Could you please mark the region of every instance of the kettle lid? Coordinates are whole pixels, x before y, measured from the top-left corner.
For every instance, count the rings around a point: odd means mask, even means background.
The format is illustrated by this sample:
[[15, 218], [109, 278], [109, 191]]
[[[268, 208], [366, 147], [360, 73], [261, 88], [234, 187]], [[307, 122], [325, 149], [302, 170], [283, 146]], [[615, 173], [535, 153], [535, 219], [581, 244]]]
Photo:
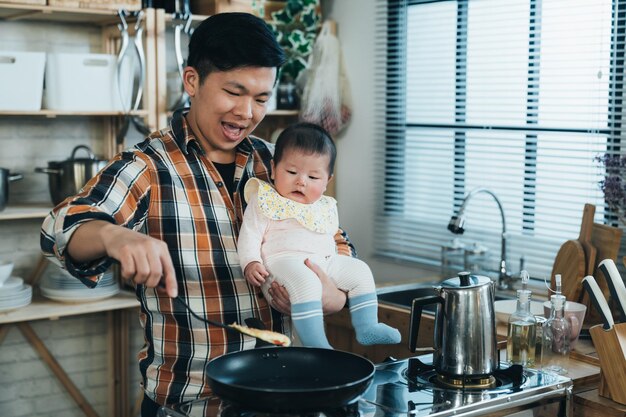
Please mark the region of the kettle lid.
[[450, 278], [442, 282], [441, 286], [444, 288], [448, 288], [452, 289], [457, 288], [467, 288], [480, 287], [486, 285], [494, 283], [489, 277], [478, 275], [473, 275], [469, 272], [463, 271], [465, 272], [459, 272], [457, 277]]

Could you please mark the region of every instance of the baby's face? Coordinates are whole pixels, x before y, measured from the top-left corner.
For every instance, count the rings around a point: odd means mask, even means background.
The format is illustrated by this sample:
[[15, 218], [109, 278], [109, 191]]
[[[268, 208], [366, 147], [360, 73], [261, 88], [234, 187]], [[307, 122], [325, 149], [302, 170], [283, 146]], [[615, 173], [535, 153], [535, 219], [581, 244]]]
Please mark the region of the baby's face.
[[330, 159], [329, 155], [313, 154], [307, 154], [300, 151], [290, 149], [283, 153], [281, 161], [276, 165], [272, 160], [272, 177], [276, 189], [281, 196], [303, 204], [312, 204], [321, 198], [331, 178], [328, 170]]

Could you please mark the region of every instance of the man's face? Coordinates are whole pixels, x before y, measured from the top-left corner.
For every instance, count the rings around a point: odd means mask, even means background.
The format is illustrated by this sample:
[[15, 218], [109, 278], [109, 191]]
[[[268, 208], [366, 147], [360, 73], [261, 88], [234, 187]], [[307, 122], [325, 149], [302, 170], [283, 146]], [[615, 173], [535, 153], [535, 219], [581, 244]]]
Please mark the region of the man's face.
[[234, 149], [244, 138], [252, 132], [265, 116], [267, 109], [267, 102], [271, 96], [276, 74], [276, 68], [256, 67], [249, 67], [239, 68], [227, 71], [217, 71], [210, 73], [200, 86], [198, 74], [194, 68], [186, 67], [184, 75], [185, 89], [191, 98], [191, 108], [187, 118], [194, 133], [211, 160], [220, 163], [229, 163], [234, 161], [235, 154]]

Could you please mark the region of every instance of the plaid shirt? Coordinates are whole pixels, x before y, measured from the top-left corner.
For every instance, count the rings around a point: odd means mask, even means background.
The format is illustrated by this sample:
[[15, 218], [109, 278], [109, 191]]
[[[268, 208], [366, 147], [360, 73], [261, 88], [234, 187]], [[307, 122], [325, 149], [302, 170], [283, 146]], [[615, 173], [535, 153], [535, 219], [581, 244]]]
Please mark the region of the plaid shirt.
[[[114, 261], [108, 257], [86, 264], [76, 264], [66, 254], [67, 244], [76, 228], [85, 222], [96, 219], [108, 221], [149, 235], [167, 243], [177, 277], [179, 296], [184, 298], [195, 312], [211, 320], [227, 323], [243, 323], [247, 317], [260, 317], [272, 330], [289, 334], [289, 321], [270, 307], [259, 291], [248, 285], [240, 268], [236, 244], [243, 214], [242, 192], [247, 180], [253, 176], [269, 182], [273, 145], [251, 136], [243, 140], [236, 149], [234, 202], [213, 163], [206, 156], [181, 113], [177, 111], [168, 129], [156, 132], [132, 149], [119, 154], [76, 195], [66, 200], [54, 209], [43, 222], [40, 247], [48, 258], [62, 265], [89, 287], [94, 287], [102, 275]], [[215, 326], [209, 326], [191, 316], [182, 305], [165, 296], [164, 292], [138, 285], [135, 292], [141, 305], [140, 321], [145, 331], [145, 347], [137, 354], [147, 396], [161, 404], [170, 404], [210, 395], [204, 368], [208, 360], [226, 353], [254, 347], [255, 340]], [[336, 236], [339, 253], [354, 256], [354, 250], [341, 229]]]

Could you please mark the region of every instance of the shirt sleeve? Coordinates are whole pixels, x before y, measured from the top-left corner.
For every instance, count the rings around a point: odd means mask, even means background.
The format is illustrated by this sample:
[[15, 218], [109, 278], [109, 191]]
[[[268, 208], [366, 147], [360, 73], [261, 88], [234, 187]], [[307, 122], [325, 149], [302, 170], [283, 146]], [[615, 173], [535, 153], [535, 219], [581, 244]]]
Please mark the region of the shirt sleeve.
[[262, 262], [261, 250], [261, 246], [263, 242], [264, 235], [269, 225], [270, 221], [261, 211], [258, 205], [256, 192], [251, 197], [245, 211], [241, 228], [238, 240], [238, 254], [242, 271], [245, 271], [246, 266], [252, 262]]
[[133, 152], [128, 151], [117, 155], [108, 165], [86, 184], [78, 194], [67, 199], [52, 210], [44, 220], [40, 236], [40, 243], [43, 254], [54, 263], [65, 268], [73, 275], [79, 277], [87, 286], [94, 287], [103, 273], [110, 267], [114, 260], [108, 257], [85, 263], [76, 263], [67, 253], [67, 246], [73, 234], [81, 224], [94, 220], [102, 220], [136, 230], [141, 230], [147, 214], [150, 192], [150, 173], [146, 161]]
[[357, 257], [357, 253], [355, 248], [349, 239], [348, 235], [343, 229], [339, 228], [334, 237], [337, 249], [337, 253], [341, 255], [349, 256], [353, 257]]

